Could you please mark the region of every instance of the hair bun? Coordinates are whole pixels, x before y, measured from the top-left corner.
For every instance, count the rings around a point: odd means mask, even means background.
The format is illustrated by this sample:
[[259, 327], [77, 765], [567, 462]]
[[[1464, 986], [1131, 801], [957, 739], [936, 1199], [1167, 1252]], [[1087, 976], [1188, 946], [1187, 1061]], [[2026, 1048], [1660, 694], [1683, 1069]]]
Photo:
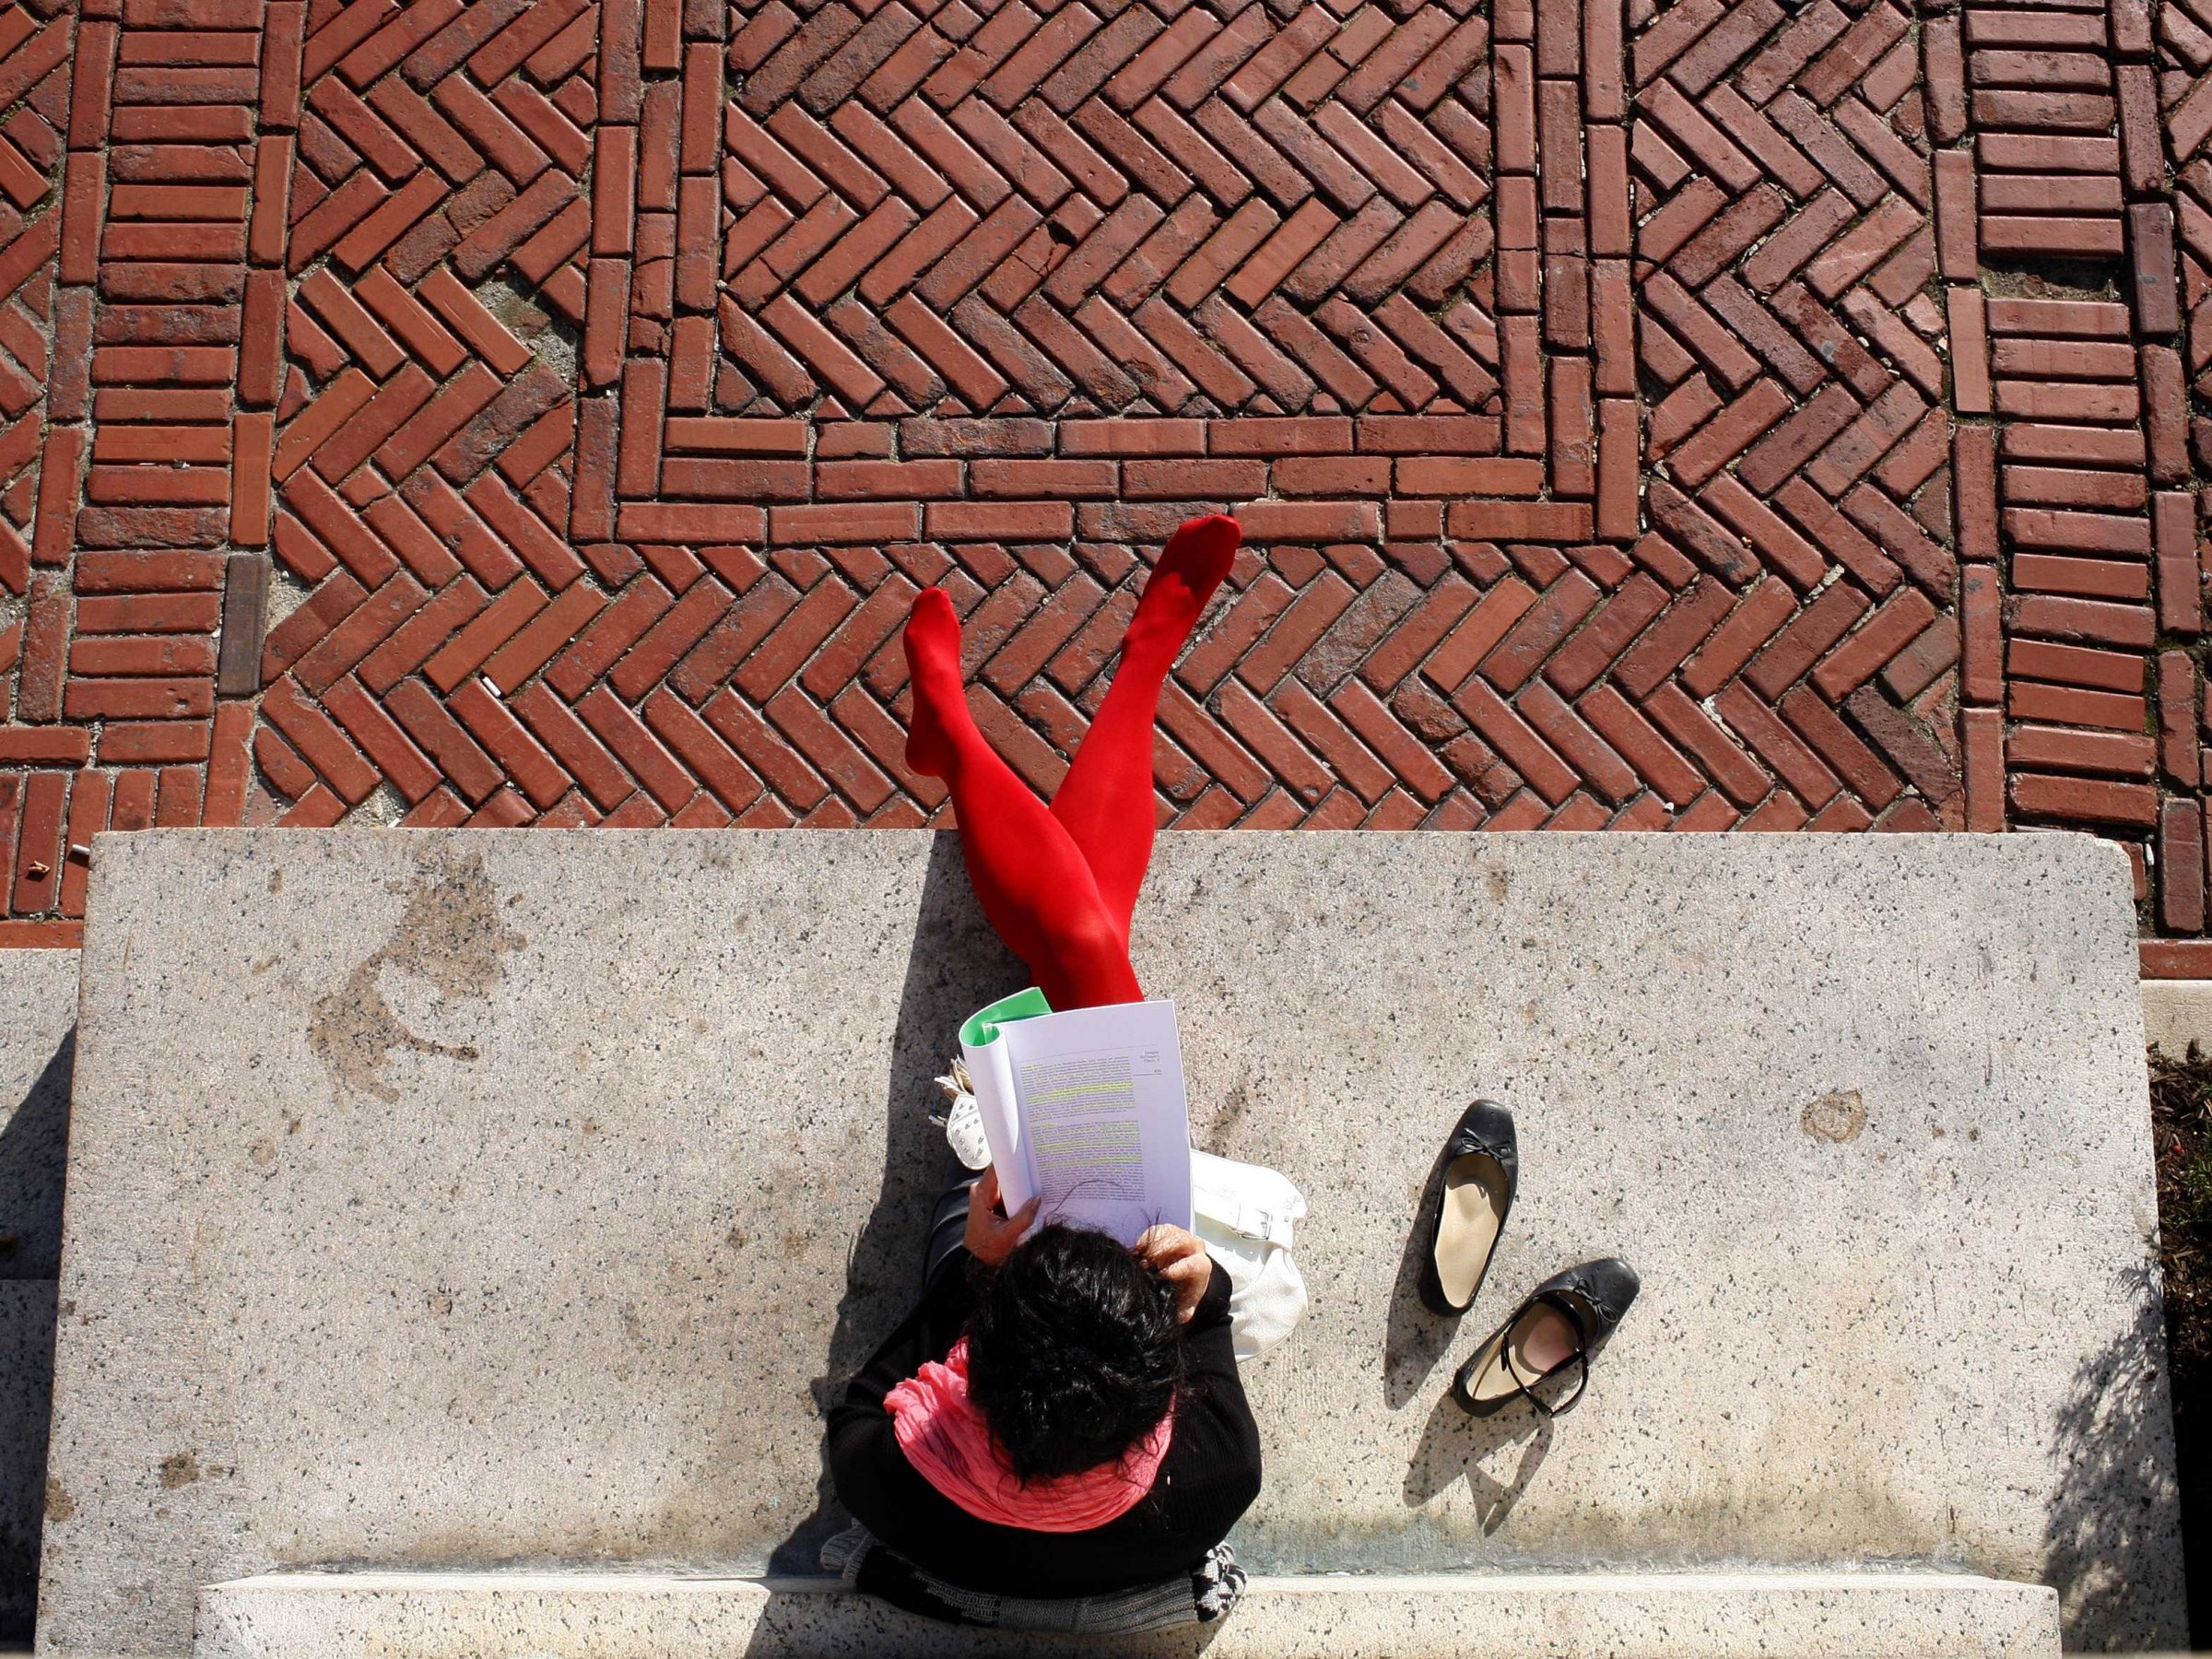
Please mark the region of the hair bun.
[[1017, 1473], [1026, 1479], [1073, 1474], [1115, 1461], [1154, 1430], [1171, 1406], [1182, 1375], [1183, 1352], [1171, 1291], [1163, 1279], [1107, 1234], [1054, 1223], [1022, 1242], [992, 1277], [968, 1325], [970, 1393], [990, 1423]]

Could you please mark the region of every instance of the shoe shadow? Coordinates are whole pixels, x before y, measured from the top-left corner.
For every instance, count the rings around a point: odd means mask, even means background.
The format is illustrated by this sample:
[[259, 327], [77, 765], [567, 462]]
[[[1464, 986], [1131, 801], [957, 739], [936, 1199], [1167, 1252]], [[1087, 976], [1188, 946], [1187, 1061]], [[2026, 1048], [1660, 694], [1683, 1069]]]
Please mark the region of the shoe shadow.
[[1495, 1533], [1518, 1503], [1548, 1454], [1554, 1437], [1554, 1421], [1519, 1404], [1491, 1417], [1478, 1418], [1465, 1412], [1448, 1393], [1436, 1405], [1411, 1457], [1402, 1492], [1407, 1508], [1420, 1508], [1464, 1476], [1475, 1499], [1478, 1526], [1486, 1537]]
[[1429, 1221], [1446, 1161], [1446, 1149], [1441, 1147], [1421, 1189], [1421, 1199], [1409, 1226], [1388, 1310], [1382, 1372], [1386, 1404], [1394, 1413], [1416, 1398], [1437, 1362], [1451, 1347], [1461, 1322], [1435, 1315], [1420, 1299], [1419, 1289], [1429, 1253]]

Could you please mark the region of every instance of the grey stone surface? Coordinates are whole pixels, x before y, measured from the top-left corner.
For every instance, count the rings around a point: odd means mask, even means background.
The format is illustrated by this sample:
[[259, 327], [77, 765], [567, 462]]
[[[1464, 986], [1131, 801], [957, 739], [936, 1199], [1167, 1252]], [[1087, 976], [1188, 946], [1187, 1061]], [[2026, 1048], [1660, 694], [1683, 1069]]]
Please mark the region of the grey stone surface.
[[[1237, 1539], [1255, 1571], [1478, 1571], [1918, 1564], [2059, 1584], [2074, 1645], [2172, 1643], [2183, 1617], [2128, 869], [2118, 850], [2083, 838], [1244, 835], [1164, 837], [1135, 935], [1147, 986], [1179, 1002], [1200, 1144], [1285, 1169], [1312, 1201], [1298, 1243], [1315, 1301], [1293, 1342], [1247, 1371], [1265, 1441], [1267, 1488]], [[952, 841], [921, 833], [148, 832], [101, 843], [91, 892], [57, 1383], [41, 1641], [53, 1653], [183, 1653], [199, 1585], [284, 1566], [713, 1565], [734, 1573], [804, 1571], [823, 1531], [815, 1409], [904, 1309], [939, 1151], [923, 1114], [959, 1016], [1019, 981], [974, 913]], [[1618, 1250], [1647, 1284], [1579, 1410], [1547, 1428], [1515, 1414], [1474, 1424], [1441, 1396], [1451, 1370], [1521, 1289], [1560, 1265]], [[1440, 1139], [1477, 1091], [1512, 1103], [1521, 1125], [1522, 1192], [1482, 1303], [1458, 1332], [1428, 1320], [1413, 1297], [1407, 1226]]]
[[[1528, 1575], [1256, 1579], [1234, 1614], [1218, 1628], [1110, 1642], [1047, 1643], [1050, 1651], [1248, 1659], [1526, 1659], [1538, 1654], [1605, 1655], [1611, 1659], [2055, 1659], [2061, 1650], [2056, 1596], [2048, 1588], [1966, 1576], [1877, 1572], [1857, 1574]], [[1038, 1653], [1040, 1641], [955, 1631], [819, 1583], [652, 1575], [269, 1575], [203, 1590], [194, 1659], [878, 1659]]]
[[2171, 1058], [2183, 1058], [2192, 1041], [2198, 1044], [2202, 1053], [2212, 1056], [2212, 981], [2177, 981], [2144, 980], [2141, 986], [2147, 1041]]

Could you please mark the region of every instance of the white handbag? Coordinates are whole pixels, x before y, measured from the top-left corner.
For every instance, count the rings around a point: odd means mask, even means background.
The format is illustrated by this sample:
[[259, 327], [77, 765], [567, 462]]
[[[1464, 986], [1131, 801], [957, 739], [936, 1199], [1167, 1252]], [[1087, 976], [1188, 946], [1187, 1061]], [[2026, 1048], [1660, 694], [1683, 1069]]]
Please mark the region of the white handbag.
[[1291, 1253], [1293, 1223], [1304, 1218], [1308, 1210], [1303, 1195], [1287, 1177], [1270, 1169], [1192, 1150], [1193, 1230], [1231, 1280], [1230, 1313], [1234, 1352], [1239, 1360], [1253, 1359], [1282, 1341], [1295, 1327], [1308, 1304], [1308, 1290]]

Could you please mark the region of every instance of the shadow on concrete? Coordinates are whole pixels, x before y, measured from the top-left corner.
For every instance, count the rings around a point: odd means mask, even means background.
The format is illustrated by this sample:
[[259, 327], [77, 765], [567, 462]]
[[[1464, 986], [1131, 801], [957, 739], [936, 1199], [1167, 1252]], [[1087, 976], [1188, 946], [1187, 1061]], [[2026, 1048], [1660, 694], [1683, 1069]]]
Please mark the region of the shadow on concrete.
[[2070, 1652], [2124, 1652], [2186, 1646], [2183, 1586], [2153, 1582], [2177, 1508], [2170, 1435], [2171, 1401], [2163, 1378], [2164, 1330], [2157, 1280], [2147, 1270], [2130, 1275], [2115, 1293], [2136, 1310], [2125, 1332], [2079, 1368], [2057, 1418], [2052, 1452], [2066, 1472], [2046, 1520], [2043, 1579], [2061, 1592], [2064, 1646]]
[[0, 1129], [0, 1641], [29, 1640], [35, 1618], [52, 1394], [55, 1302], [76, 1033], [72, 1028]]
[[52, 1397], [56, 1302], [54, 1280], [18, 1280], [0, 1285], [0, 1306], [5, 1306], [8, 1328], [0, 1341], [0, 1641], [29, 1641], [36, 1614]]
[[[818, 1413], [824, 1414], [841, 1398], [850, 1378], [911, 1308], [918, 1295], [929, 1209], [954, 1169], [941, 1129], [928, 1119], [943, 1099], [935, 1082], [957, 1050], [958, 1026], [973, 1010], [1026, 984], [1027, 972], [994, 936], [971, 893], [954, 833], [938, 834], [929, 855], [886, 1081], [885, 1151], [878, 1198], [848, 1255], [847, 1274], [821, 1374], [811, 1385]], [[820, 1546], [849, 1524], [825, 1472], [818, 1477], [815, 1509], [770, 1556], [771, 1575], [818, 1574]]]
[[1488, 1418], [1469, 1416], [1448, 1393], [1437, 1402], [1410, 1459], [1402, 1491], [1407, 1508], [1420, 1508], [1464, 1476], [1476, 1502], [1478, 1524], [1485, 1537], [1493, 1534], [1510, 1515], [1548, 1454], [1554, 1437], [1553, 1420], [1520, 1405]]
[[1406, 1241], [1395, 1278], [1386, 1324], [1383, 1381], [1386, 1402], [1392, 1412], [1402, 1408], [1417, 1396], [1439, 1359], [1451, 1347], [1461, 1321], [1436, 1316], [1420, 1300], [1419, 1288], [1430, 1248], [1428, 1218], [1447, 1159], [1448, 1147], [1441, 1145], [1423, 1185], [1421, 1206], [1408, 1220]]
[[0, 1126], [0, 1279], [53, 1279], [58, 1276], [71, 1088], [76, 1033], [72, 1027], [25, 1096]]

